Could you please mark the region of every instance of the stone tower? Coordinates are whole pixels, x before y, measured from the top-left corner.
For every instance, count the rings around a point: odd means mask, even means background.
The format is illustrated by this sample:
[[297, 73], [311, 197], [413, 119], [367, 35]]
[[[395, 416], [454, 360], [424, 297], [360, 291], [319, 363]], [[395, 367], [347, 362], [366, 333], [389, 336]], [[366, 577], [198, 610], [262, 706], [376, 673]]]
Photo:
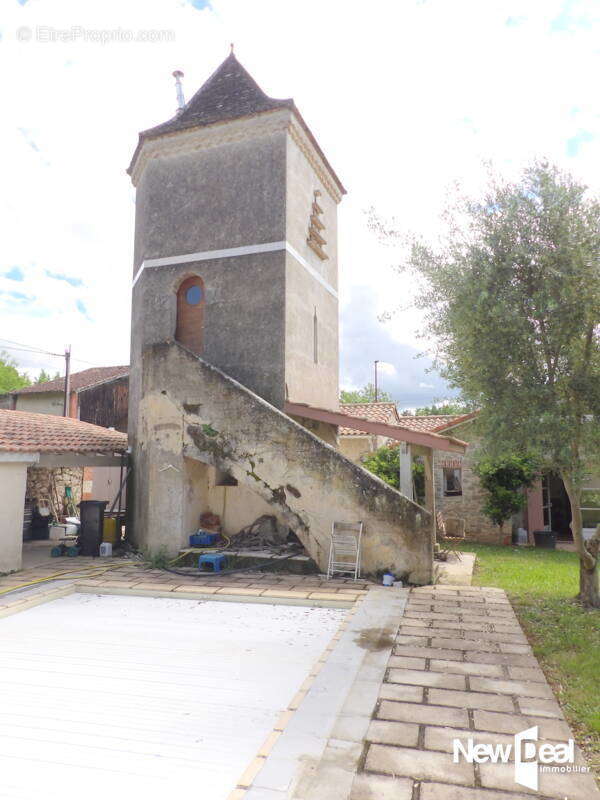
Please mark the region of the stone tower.
[[292, 100], [274, 100], [265, 95], [232, 53], [172, 120], [142, 133], [128, 172], [137, 188], [133, 283], [129, 426], [134, 471], [128, 503], [133, 541], [152, 552], [164, 547], [173, 556], [186, 545], [205, 514], [218, 515], [223, 533], [232, 537], [265, 515], [274, 515], [284, 536], [290, 528], [322, 570], [326, 568], [333, 522], [363, 520], [365, 527], [363, 565], [367, 572], [390, 568], [418, 583], [432, 579], [432, 515], [337, 452], [338, 392], [337, 205], [345, 191]]
[[286, 400], [332, 409], [338, 408], [337, 205], [345, 191], [292, 100], [269, 99], [232, 53], [179, 112], [168, 122], [142, 132], [128, 171], [137, 190], [132, 310], [132, 340], [130, 393], [130, 432], [135, 442], [142, 348], [175, 339], [281, 410]]

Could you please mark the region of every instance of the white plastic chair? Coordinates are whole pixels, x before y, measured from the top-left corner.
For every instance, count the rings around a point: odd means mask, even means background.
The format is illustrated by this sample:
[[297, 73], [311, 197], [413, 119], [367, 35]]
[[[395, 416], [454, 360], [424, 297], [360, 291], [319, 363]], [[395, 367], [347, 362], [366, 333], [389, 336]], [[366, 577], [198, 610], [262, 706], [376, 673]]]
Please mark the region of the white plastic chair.
[[332, 577], [334, 573], [352, 575], [355, 581], [360, 575], [361, 541], [363, 526], [363, 521], [354, 523], [333, 522], [332, 527], [329, 558], [327, 574], [328, 579]]

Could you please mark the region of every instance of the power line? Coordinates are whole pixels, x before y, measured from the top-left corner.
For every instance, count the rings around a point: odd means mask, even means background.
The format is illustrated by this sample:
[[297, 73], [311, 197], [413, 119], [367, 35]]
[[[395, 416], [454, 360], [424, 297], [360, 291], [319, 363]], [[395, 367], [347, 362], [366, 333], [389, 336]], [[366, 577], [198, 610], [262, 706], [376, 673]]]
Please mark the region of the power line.
[[[43, 349], [6, 339], [0, 337], [0, 348], [10, 350], [40, 354], [56, 357], [65, 358], [64, 353], [55, 353], [43, 350]], [[102, 366], [96, 363], [73, 357], [72, 360], [92, 366]], [[5, 342], [10, 344], [4, 344]]]
[[[12, 347], [6, 345], [7, 349], [20, 350], [25, 352], [29, 352], [43, 354], [47, 355], [64, 357], [64, 354], [53, 353], [53, 352], [43, 350], [43, 349], [6, 339], [0, 337], [0, 342], [5, 342], [11, 345], [17, 345]], [[1, 347], [6, 347], [3, 343]]]

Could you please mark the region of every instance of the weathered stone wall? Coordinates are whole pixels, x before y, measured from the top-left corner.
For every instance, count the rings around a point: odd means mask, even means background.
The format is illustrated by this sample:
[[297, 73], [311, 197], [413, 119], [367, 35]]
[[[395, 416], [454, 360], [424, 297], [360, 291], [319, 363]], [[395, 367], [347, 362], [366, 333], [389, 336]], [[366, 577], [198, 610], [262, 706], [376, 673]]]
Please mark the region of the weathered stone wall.
[[344, 457], [340, 453], [232, 379], [175, 343], [150, 346], [143, 352], [143, 373], [137, 446], [134, 452], [135, 496], [135, 537], [140, 545], [153, 549], [162, 546], [174, 553], [185, 543], [190, 522], [187, 509], [193, 504], [195, 515], [207, 499], [206, 481], [201, 469], [191, 465], [200, 461], [231, 473], [242, 484], [249, 486], [287, 522], [322, 569], [326, 568], [332, 522], [362, 520], [366, 526], [363, 544], [363, 571], [370, 574], [387, 568], [415, 583], [428, 583], [432, 578], [433, 528], [431, 514]]
[[50, 469], [45, 467], [30, 466], [27, 472], [26, 498], [35, 499], [42, 497], [51, 497], [50, 483], [53, 475], [59, 498], [61, 502], [66, 486], [71, 486], [75, 505], [81, 501], [84, 472], [84, 467], [63, 467]]
[[[434, 467], [436, 502], [436, 509], [446, 517], [457, 517], [465, 520], [465, 539], [473, 541], [498, 545], [505, 543], [507, 537], [511, 535], [510, 527], [506, 522], [502, 531], [487, 518], [481, 511], [485, 498], [485, 493], [481, 486], [478, 478], [473, 471], [473, 467], [477, 452], [478, 440], [475, 421], [451, 429], [447, 434], [470, 443], [464, 456], [436, 451], [434, 455]], [[462, 470], [462, 496], [443, 496], [443, 466], [460, 466]]]

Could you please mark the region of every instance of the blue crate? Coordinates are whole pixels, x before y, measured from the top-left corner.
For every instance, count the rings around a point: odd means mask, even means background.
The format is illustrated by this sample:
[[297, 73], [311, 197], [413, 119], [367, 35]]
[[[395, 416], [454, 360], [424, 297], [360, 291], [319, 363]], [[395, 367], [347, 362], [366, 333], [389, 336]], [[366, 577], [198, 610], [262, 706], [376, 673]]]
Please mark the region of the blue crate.
[[214, 533], [198, 532], [190, 535], [189, 540], [190, 547], [195, 547], [210, 546], [214, 545], [218, 538], [218, 534]]
[[216, 572], [220, 572], [226, 564], [226, 556], [222, 554], [203, 554], [199, 556], [198, 563], [198, 567], [201, 571], [205, 567], [212, 567], [212, 571]]

